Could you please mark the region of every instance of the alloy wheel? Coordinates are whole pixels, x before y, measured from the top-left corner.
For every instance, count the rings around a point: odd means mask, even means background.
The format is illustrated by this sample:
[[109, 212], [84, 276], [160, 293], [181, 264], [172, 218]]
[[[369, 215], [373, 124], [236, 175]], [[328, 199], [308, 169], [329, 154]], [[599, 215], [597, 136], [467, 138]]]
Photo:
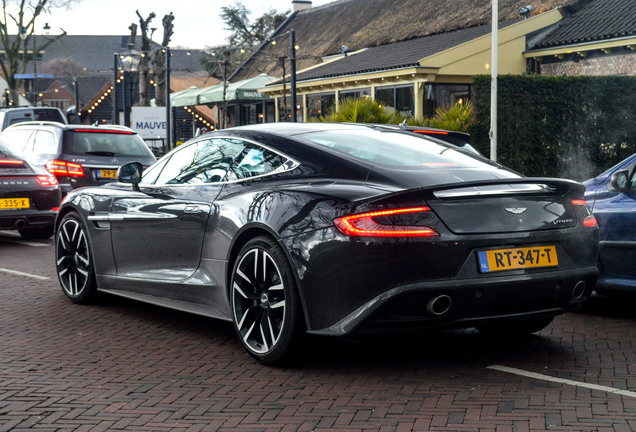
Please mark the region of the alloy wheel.
[[91, 279], [91, 255], [85, 231], [78, 220], [74, 218], [66, 218], [62, 223], [58, 231], [56, 238], [56, 265], [59, 279], [64, 291], [69, 297], [74, 298], [80, 296], [90, 283]]
[[255, 247], [243, 253], [238, 264], [235, 269], [232, 282], [232, 300], [235, 324], [238, 333], [247, 349], [257, 355], [269, 352], [276, 346], [283, 332], [287, 310], [287, 306], [284, 281], [278, 264], [269, 252], [259, 247]]

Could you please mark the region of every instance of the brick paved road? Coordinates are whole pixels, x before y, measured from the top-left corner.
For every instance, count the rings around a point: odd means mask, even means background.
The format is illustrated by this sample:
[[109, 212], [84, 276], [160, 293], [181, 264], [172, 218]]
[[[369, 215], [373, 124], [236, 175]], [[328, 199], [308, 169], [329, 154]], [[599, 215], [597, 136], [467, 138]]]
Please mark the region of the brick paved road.
[[[312, 338], [301, 364], [281, 369], [259, 366], [242, 351], [229, 324], [110, 297], [94, 307], [73, 305], [63, 295], [54, 277], [52, 245], [29, 246], [7, 233], [0, 233], [0, 426], [1, 431], [103, 431], [110, 430], [153, 431], [477, 431], [636, 431], [636, 394], [623, 395], [489, 369], [494, 364], [552, 377], [636, 392], [636, 313], [630, 302], [598, 297], [582, 312], [561, 317], [539, 335], [517, 340], [492, 341], [472, 331], [348, 341]], [[6, 270], [23, 272], [46, 279], [11, 273]]]

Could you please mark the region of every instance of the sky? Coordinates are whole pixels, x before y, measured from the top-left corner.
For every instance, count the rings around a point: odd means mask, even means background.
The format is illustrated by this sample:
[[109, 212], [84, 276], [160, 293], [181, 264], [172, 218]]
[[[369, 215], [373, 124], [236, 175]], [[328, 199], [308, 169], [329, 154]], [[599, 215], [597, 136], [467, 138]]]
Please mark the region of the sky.
[[[153, 40], [160, 42], [163, 36], [162, 17], [172, 11], [175, 17], [174, 24], [174, 33], [171, 43], [172, 47], [202, 48], [224, 44], [228, 34], [224, 29], [224, 24], [220, 17], [221, 7], [234, 5], [236, 0], [75, 0], [74, 5], [68, 10], [61, 8], [53, 9], [48, 13], [39, 16], [36, 25], [36, 33], [42, 34], [46, 22], [51, 28], [50, 34], [60, 34], [60, 27], [70, 35], [126, 35], [130, 33], [128, 27], [133, 22], [139, 24], [136, 9], [145, 18], [153, 11], [156, 15], [150, 26], [158, 28]], [[291, 0], [241, 0], [242, 4], [251, 12], [250, 19], [255, 19], [271, 9], [282, 11], [291, 10]], [[313, 7], [329, 3], [334, 0], [312, 0]]]

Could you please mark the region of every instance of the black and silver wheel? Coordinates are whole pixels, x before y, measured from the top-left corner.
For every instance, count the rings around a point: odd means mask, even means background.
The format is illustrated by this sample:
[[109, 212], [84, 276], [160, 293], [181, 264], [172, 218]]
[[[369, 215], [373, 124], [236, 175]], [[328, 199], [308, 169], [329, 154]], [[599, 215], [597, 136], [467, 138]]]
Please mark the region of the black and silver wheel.
[[231, 282], [230, 295], [235, 330], [243, 345], [250, 355], [263, 363], [270, 364], [280, 362], [291, 354], [304, 332], [304, 321], [295, 280], [289, 263], [283, 251], [277, 243], [266, 237], [258, 237], [249, 241], [241, 250], [234, 265]]
[[68, 213], [62, 220], [56, 234], [55, 243], [57, 274], [64, 293], [73, 301], [79, 303], [89, 302], [96, 290], [96, 286], [91, 249], [86, 229], [78, 215], [74, 213]]

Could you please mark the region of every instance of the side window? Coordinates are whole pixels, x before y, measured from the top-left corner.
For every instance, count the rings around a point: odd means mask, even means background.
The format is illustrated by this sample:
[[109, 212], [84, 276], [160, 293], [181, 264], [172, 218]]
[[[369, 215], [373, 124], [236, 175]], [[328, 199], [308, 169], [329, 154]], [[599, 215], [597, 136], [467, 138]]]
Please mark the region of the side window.
[[46, 131], [37, 131], [35, 137], [33, 145], [33, 152], [40, 154], [53, 154], [57, 153], [58, 148], [58, 144], [54, 134], [50, 132]]
[[175, 152], [165, 166], [154, 184], [206, 184], [217, 183], [225, 180], [227, 174], [235, 159], [245, 149], [245, 143], [240, 140], [230, 139], [206, 139], [190, 144]]
[[163, 168], [170, 159], [169, 157], [165, 159], [161, 160], [154, 164], [146, 170], [144, 171], [142, 179], [139, 185], [150, 185], [154, 183], [158, 178], [161, 173]]
[[32, 151], [32, 143], [30, 139], [33, 133], [33, 131], [29, 129], [15, 129], [3, 132], [2, 136], [3, 140], [7, 146], [15, 152], [20, 154], [29, 153]]
[[259, 176], [272, 172], [284, 165], [287, 159], [280, 155], [266, 149], [251, 145], [243, 154], [227, 179], [236, 180]]

